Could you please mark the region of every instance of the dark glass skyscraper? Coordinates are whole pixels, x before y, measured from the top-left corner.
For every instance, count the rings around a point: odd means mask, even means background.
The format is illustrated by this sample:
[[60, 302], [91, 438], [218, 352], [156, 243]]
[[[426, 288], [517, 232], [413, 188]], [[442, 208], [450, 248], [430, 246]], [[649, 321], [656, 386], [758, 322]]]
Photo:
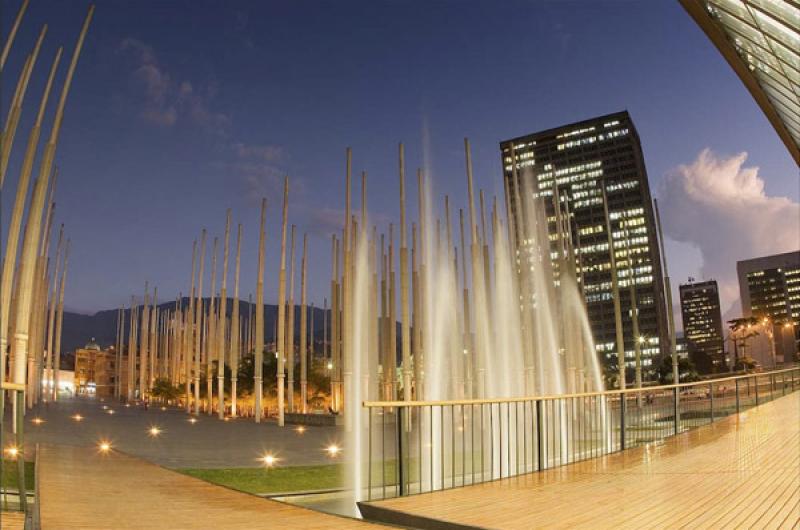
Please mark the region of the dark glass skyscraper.
[[[639, 341], [645, 378], [662, 354], [669, 352], [666, 312], [661, 261], [655, 219], [642, 150], [637, 132], [629, 114], [624, 111], [500, 142], [500, 147], [510, 216], [516, 215], [515, 193], [528, 193], [544, 204], [552, 256], [557, 256], [559, 239], [556, 221], [560, 219], [575, 250], [577, 277], [581, 284], [597, 351], [608, 368], [617, 366], [615, 313], [612, 294], [611, 263], [603, 195], [605, 189], [619, 284], [626, 365], [630, 371], [634, 368], [635, 341]], [[633, 294], [638, 308], [638, 337], [634, 337]], [[525, 251], [525, 237], [517, 232], [515, 239], [518, 252]], [[514, 182], [511, 164], [516, 164], [519, 183]], [[561, 208], [556, 212], [553, 197], [556, 190]], [[636, 288], [631, 290], [631, 277]]]
[[724, 354], [723, 331], [718, 286], [715, 280], [700, 282], [691, 282], [679, 286], [684, 336], [687, 341], [689, 357], [701, 373], [708, 373], [724, 370]]

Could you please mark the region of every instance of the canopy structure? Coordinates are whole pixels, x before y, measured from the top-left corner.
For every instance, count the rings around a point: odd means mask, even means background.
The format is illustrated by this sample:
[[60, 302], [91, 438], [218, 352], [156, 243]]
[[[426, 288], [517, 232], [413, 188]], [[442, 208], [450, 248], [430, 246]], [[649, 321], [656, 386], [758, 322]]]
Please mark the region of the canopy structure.
[[797, 164], [800, 165], [800, 2], [793, 0], [679, 0], [683, 7], [712, 41], [743, 82], [765, 114]]

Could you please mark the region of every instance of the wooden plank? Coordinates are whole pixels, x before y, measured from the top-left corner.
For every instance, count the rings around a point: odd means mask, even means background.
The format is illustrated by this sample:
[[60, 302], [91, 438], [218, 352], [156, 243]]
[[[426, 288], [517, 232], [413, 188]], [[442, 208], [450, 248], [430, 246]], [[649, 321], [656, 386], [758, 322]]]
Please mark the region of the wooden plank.
[[127, 530], [136, 528], [159, 529], [223, 528], [228, 529], [285, 528], [352, 529], [370, 529], [379, 527], [363, 521], [331, 515], [246, 494], [208, 483], [115, 451], [102, 455], [94, 448], [53, 445], [44, 445], [39, 448], [39, 497], [42, 530], [66, 530], [82, 528]]
[[0, 514], [0, 530], [24, 530], [25, 514], [22, 512], [1, 511]]
[[796, 393], [774, 400], [739, 415], [733, 415], [658, 443], [541, 472], [466, 487], [368, 503], [384, 511], [393, 511], [393, 522], [402, 524], [402, 514], [413, 515], [415, 528], [435, 528], [450, 523], [466, 526], [518, 529], [539, 527], [558, 528], [639, 528], [690, 527], [694, 528], [765, 527], [788, 527], [797, 524], [800, 495], [800, 400]]

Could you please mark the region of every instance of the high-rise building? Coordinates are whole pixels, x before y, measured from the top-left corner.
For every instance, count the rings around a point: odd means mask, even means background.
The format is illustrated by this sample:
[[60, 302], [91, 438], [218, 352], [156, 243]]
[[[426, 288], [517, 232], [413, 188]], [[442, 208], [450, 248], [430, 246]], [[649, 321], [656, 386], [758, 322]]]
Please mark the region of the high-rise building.
[[768, 119], [796, 162], [800, 165], [800, 4], [795, 0], [680, 0], [681, 4], [718, 49], [722, 55], [742, 81]]
[[725, 370], [723, 328], [722, 324], [718, 286], [715, 280], [695, 282], [691, 278], [689, 283], [680, 285], [679, 289], [684, 336], [686, 338], [689, 357], [693, 362], [700, 373], [708, 373]]
[[771, 339], [773, 342], [776, 356], [786, 362], [796, 359], [800, 346], [800, 250], [781, 254], [751, 259], [737, 262], [737, 270], [743, 315], [769, 321], [772, 331]]
[[[668, 352], [666, 304], [655, 218], [639, 136], [628, 113], [624, 111], [500, 142], [510, 216], [516, 216], [515, 195], [528, 193], [545, 206], [552, 257], [558, 255], [559, 235], [559, 219], [575, 249], [577, 277], [582, 287], [597, 352], [607, 367], [618, 366], [614, 304], [612, 296], [611, 267], [603, 194], [605, 190], [619, 285], [626, 366], [631, 372], [635, 365], [635, 341], [639, 342], [645, 379], [651, 373], [662, 352]], [[632, 293], [638, 308], [638, 338], [633, 335]], [[527, 240], [518, 233], [515, 238], [518, 252], [526, 251]], [[514, 182], [512, 164], [516, 164], [519, 183]], [[554, 190], [561, 206], [558, 211], [554, 206]]]

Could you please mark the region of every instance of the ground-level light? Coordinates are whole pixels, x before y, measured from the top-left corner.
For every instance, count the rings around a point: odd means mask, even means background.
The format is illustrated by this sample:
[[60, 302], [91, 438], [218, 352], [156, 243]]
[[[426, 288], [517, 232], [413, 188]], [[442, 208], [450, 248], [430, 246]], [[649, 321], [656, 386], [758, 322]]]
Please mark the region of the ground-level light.
[[148, 430], [148, 434], [152, 437], [158, 437], [162, 432], [162, 430], [157, 426], [151, 426]]
[[109, 441], [101, 440], [98, 445], [98, 448], [101, 453], [108, 453], [111, 449], [111, 444]]
[[84, 419], [82, 415], [80, 414], [74, 414], [72, 417], [72, 419], [79, 422], [83, 420]]
[[342, 449], [337, 445], [335, 444], [331, 444], [325, 449], [329, 456], [332, 457], [336, 457]]
[[19, 453], [19, 449], [15, 446], [8, 446], [10, 447], [6, 448], [4, 452], [11, 458], [16, 458], [16, 457]]
[[277, 462], [278, 459], [273, 455], [269, 453], [266, 453], [261, 459], [265, 466], [269, 468], [274, 466]]

